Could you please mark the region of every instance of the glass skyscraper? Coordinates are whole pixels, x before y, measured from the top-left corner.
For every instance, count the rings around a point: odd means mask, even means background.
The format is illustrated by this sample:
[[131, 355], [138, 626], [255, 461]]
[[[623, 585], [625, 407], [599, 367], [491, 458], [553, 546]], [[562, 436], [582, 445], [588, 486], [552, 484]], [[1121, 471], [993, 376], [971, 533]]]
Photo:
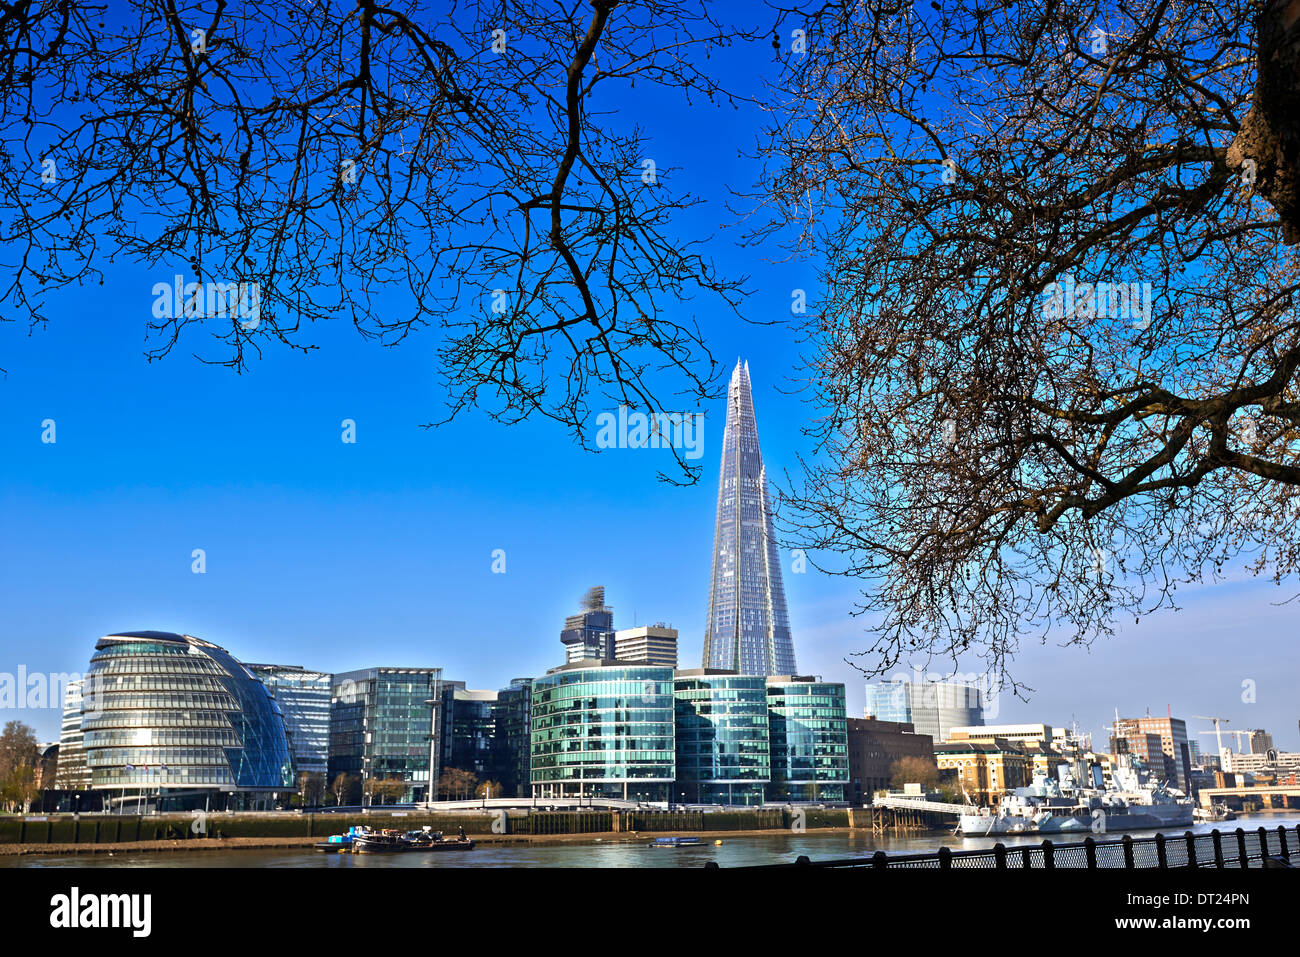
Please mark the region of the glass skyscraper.
[[797, 672], [790, 630], [780, 562], [752, 398], [748, 366], [738, 361], [730, 379], [726, 423], [723, 436], [708, 617], [704, 639], [703, 668], [733, 670], [746, 675], [789, 675]]

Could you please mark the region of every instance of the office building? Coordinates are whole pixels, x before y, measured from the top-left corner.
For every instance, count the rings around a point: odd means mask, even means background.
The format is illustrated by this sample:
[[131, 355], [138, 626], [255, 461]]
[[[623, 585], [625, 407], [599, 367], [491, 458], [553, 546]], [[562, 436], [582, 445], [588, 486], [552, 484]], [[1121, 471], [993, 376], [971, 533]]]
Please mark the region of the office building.
[[95, 689], [83, 697], [81, 731], [91, 789], [112, 791], [117, 802], [138, 795], [152, 795], [161, 809], [196, 807], [247, 809], [275, 806], [276, 794], [294, 791], [294, 770], [281, 711], [264, 684], [223, 648], [193, 636], [155, 631], [113, 633], [99, 640], [86, 675], [87, 686]]
[[327, 773], [332, 675], [294, 666], [263, 664], [250, 664], [246, 667], [265, 685], [279, 706], [283, 717], [296, 773], [319, 774], [323, 776]]
[[762, 805], [771, 774], [767, 685], [763, 676], [741, 676], [728, 671], [694, 669], [675, 672], [677, 790], [687, 804]]
[[662, 623], [635, 627], [616, 631], [613, 636], [614, 658], [620, 661], [645, 663], [676, 668], [678, 663], [678, 631]]
[[532, 794], [540, 798], [593, 796], [652, 801], [677, 800], [671, 789], [676, 777], [675, 752], [675, 704], [672, 667], [587, 660], [556, 667], [532, 683], [531, 776]]
[[502, 787], [502, 797], [524, 797], [531, 794], [530, 769], [532, 678], [518, 678], [512, 680], [509, 687], [498, 692], [494, 710], [494, 763], [496, 777]]
[[703, 668], [729, 670], [748, 675], [790, 675], [797, 670], [788, 618], [778, 546], [773, 531], [773, 517], [753, 405], [748, 366], [738, 361], [730, 379], [726, 423], [723, 436], [713, 549], [710, 595], [703, 654]]
[[844, 801], [849, 777], [845, 691], [843, 684], [823, 682], [808, 676], [769, 676], [766, 681], [768, 700], [772, 777], [769, 800], [811, 801]]
[[442, 680], [441, 668], [397, 667], [374, 667], [334, 675], [331, 702], [328, 777], [331, 783], [341, 774], [355, 775], [366, 794], [370, 782], [397, 779], [406, 783], [401, 801], [428, 801], [430, 794], [430, 767], [441, 767], [441, 735], [434, 723], [441, 716]]
[[86, 763], [83, 745], [82, 718], [82, 692], [84, 680], [71, 680], [65, 685], [64, 702], [55, 777], [55, 786], [60, 790], [80, 791], [89, 788], [91, 780], [90, 770]]
[[949, 730], [947, 740], [991, 740], [995, 738], [1001, 738], [1023, 744], [1032, 742], [1050, 748], [1055, 742], [1053, 729], [1049, 724], [1030, 724], [979, 725], [954, 727]]
[[561, 641], [566, 650], [566, 663], [594, 660], [610, 660], [613, 656], [613, 610], [604, 604], [604, 586], [594, 586], [585, 593], [580, 612], [567, 617], [561, 635]]
[[494, 763], [495, 725], [496, 717], [495, 712], [498, 696], [496, 691], [465, 689], [462, 682], [448, 682], [443, 689], [442, 700], [443, 753], [441, 770], [452, 768], [472, 773], [482, 782], [495, 779], [497, 771]]
[[1275, 749], [1272, 735], [1264, 730], [1260, 729], [1256, 729], [1249, 732], [1249, 753], [1258, 755], [1263, 754]]
[[933, 751], [933, 740], [929, 735], [917, 734], [911, 724], [886, 721], [873, 718], [847, 718], [847, 739], [849, 778], [846, 799], [854, 804], [869, 804], [875, 792], [894, 787], [894, 768], [896, 763], [905, 758], [917, 759], [937, 769]]
[[[1190, 781], [1191, 759], [1185, 722], [1171, 717], [1152, 717], [1148, 715], [1141, 718], [1116, 718], [1112, 731], [1112, 742], [1127, 738], [1130, 742], [1130, 752], [1144, 755], [1152, 768], [1172, 787], [1186, 791]], [[1163, 761], [1158, 760], [1155, 755], [1145, 755], [1151, 749], [1139, 743], [1148, 734], [1158, 735], [1160, 742], [1160, 751], [1163, 756]]]
[[951, 681], [911, 681], [904, 678], [866, 684], [866, 716], [897, 723], [912, 724], [917, 734], [927, 734], [937, 743], [948, 739], [955, 728], [967, 728], [984, 725], [982, 693], [979, 686]]

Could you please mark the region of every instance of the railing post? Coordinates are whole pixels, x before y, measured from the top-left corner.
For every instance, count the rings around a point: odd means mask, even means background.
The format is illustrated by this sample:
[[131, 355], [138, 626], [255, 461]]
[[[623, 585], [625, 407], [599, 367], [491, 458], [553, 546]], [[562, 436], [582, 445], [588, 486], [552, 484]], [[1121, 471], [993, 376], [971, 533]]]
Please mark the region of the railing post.
[[1089, 835], [1084, 841], [1084, 845], [1086, 861], [1086, 865], [1089, 870], [1095, 870], [1097, 866], [1096, 849], [1096, 841]]
[[1261, 865], [1269, 857], [1267, 835], [1267, 829], [1261, 825], [1258, 829], [1260, 843]]
[[887, 857], [884, 851], [878, 850], [873, 855], [872, 861], [874, 869], [885, 869], [887, 865]]
[[1135, 869], [1135, 863], [1132, 836], [1126, 833], [1122, 837], [1124, 864], [1125, 869]]
[[952, 851], [946, 846], [941, 846], [938, 851], [938, 855], [939, 865], [941, 869], [951, 869], [951, 861]]
[[1238, 866], [1243, 869], [1248, 867], [1248, 861], [1244, 828], [1239, 827], [1235, 829], [1238, 848]]
[[1214, 863], [1215, 867], [1220, 869], [1224, 868], [1224, 862], [1221, 839], [1221, 834], [1217, 828], [1212, 830], [1211, 835], [1214, 854]]
[[1196, 853], [1196, 842], [1195, 835], [1190, 831], [1185, 831], [1185, 840], [1187, 849], [1188, 865], [1191, 869], [1199, 866]]
[[1157, 833], [1155, 837], [1155, 841], [1157, 856], [1157, 867], [1160, 869], [1167, 869], [1168, 865], [1167, 857], [1166, 840], [1165, 836], [1161, 833]]
[[996, 870], [1007, 870], [1007, 847], [1000, 842], [995, 844], [994, 848], [995, 862]]
[[1286, 833], [1285, 826], [1279, 824], [1278, 830], [1281, 857], [1289, 862], [1290, 858]]
[[1046, 839], [1042, 842], [1043, 852], [1044, 869], [1054, 869], [1054, 849], [1051, 841]]
[[1031, 869], [1031, 865], [1032, 861], [1030, 848], [1027, 846], [1023, 847], [1021, 856], [1023, 869], [1027, 870]]

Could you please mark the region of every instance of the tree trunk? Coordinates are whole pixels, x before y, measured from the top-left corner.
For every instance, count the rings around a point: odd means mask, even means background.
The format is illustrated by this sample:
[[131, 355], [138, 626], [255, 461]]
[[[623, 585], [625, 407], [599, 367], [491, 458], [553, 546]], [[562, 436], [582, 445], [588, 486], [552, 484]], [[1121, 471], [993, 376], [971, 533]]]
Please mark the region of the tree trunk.
[[1274, 207], [1281, 220], [1284, 241], [1290, 246], [1300, 242], [1300, 130], [1297, 126], [1300, 113], [1300, 0], [1267, 0], [1257, 18], [1257, 82], [1252, 105], [1227, 153], [1226, 160], [1228, 167], [1249, 176], [1245, 162], [1252, 159], [1255, 164], [1253, 189]]

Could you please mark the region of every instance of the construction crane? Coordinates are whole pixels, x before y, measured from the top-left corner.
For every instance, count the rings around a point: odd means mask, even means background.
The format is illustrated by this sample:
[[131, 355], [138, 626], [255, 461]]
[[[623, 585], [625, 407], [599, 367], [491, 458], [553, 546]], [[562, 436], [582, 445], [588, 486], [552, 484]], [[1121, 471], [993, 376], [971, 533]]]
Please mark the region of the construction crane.
[[1217, 745], [1217, 753], [1221, 759], [1224, 753], [1220, 724], [1226, 724], [1230, 723], [1230, 719], [1224, 717], [1204, 716], [1194, 715], [1193, 718], [1210, 721], [1214, 724], [1214, 732], [1205, 731], [1199, 732], [1203, 734], [1215, 733]]

